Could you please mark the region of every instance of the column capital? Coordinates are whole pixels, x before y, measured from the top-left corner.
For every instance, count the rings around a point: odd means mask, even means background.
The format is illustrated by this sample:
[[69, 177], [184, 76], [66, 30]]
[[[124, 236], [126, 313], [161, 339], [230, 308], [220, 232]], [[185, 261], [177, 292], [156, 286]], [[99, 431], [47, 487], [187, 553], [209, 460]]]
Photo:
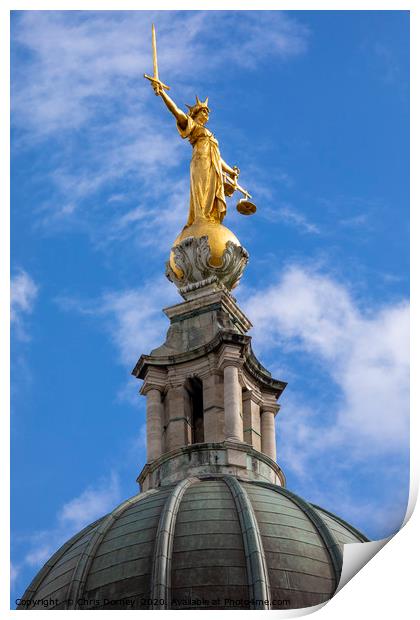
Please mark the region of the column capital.
[[232, 358], [226, 358], [222, 360], [221, 360], [218, 366], [218, 370], [223, 371], [224, 371], [226, 367], [234, 367], [238, 369], [239, 371], [243, 366], [243, 360]]
[[150, 390], [155, 389], [163, 393], [167, 382], [167, 374], [166, 369], [162, 369], [153, 367], [149, 367], [145, 376], [143, 385], [140, 390], [140, 395], [146, 395]]
[[149, 392], [153, 390], [157, 390], [162, 396], [164, 389], [161, 385], [155, 383], [149, 382], [144, 382], [140, 390], [140, 394], [144, 396], [148, 394]]
[[244, 363], [244, 360], [241, 355], [241, 347], [230, 344], [223, 344], [219, 352], [217, 363], [217, 368], [222, 371], [227, 366], [234, 366], [238, 368], [242, 367]]
[[261, 413], [271, 413], [275, 416], [276, 416], [281, 407], [279, 404], [275, 403], [268, 403], [264, 401], [263, 400], [260, 406], [261, 406]]
[[260, 406], [261, 407], [263, 403], [263, 399], [261, 395], [258, 391], [250, 389], [246, 388], [248, 389], [243, 390], [242, 395], [243, 402], [251, 401]]
[[273, 413], [274, 417], [280, 409], [280, 404], [278, 403], [275, 395], [263, 391], [262, 396], [261, 412]]

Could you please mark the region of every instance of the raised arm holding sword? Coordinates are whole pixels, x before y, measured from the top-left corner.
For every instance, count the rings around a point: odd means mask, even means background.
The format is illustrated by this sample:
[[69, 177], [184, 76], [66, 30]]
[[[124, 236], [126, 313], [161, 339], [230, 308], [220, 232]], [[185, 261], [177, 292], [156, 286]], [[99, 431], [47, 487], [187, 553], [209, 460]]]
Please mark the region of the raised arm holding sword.
[[176, 119], [177, 128], [182, 138], [188, 138], [193, 148], [193, 152], [190, 170], [190, 206], [187, 226], [198, 220], [206, 220], [217, 223], [221, 223], [226, 213], [226, 196], [230, 196], [237, 190], [243, 194], [244, 198], [239, 201], [237, 207], [238, 211], [246, 216], [256, 212], [256, 206], [250, 201], [251, 195], [237, 183], [239, 168], [229, 166], [221, 157], [217, 139], [205, 126], [208, 122], [210, 110], [208, 106], [208, 98], [202, 102], [196, 96], [196, 103], [188, 108], [188, 113], [184, 113], [175, 103], [167, 93], [170, 87], [162, 82], [159, 77], [155, 28], [153, 24], [152, 32], [153, 66], [154, 72], [153, 76], [144, 75], [151, 83], [155, 94], [163, 99], [166, 106]]

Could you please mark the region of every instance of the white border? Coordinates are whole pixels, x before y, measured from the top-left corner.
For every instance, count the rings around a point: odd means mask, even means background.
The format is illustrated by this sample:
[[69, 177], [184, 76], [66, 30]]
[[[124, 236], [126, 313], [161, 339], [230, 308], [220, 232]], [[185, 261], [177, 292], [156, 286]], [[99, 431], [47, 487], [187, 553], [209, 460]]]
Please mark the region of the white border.
[[[5, 504], [9, 505], [9, 419], [4, 413], [9, 410], [10, 397], [9, 364], [9, 268], [10, 242], [8, 233], [10, 224], [8, 205], [10, 204], [9, 183], [9, 82], [10, 50], [9, 11], [14, 10], [176, 10], [226, 10], [227, 3], [220, 0], [194, 2], [142, 2], [131, 0], [46, 1], [4, 0], [0, 8], [0, 36], [4, 49], [0, 59], [2, 121], [0, 133], [2, 159], [0, 160], [2, 201], [0, 228], [0, 284], [2, 293], [1, 314], [0, 404], [1, 408], [1, 469], [4, 479], [4, 493], [8, 495]], [[413, 618], [413, 610], [417, 609], [419, 529], [420, 518], [418, 509], [402, 530], [338, 594], [318, 612], [318, 618], [347, 620], [356, 616], [378, 618], [397, 616], [406, 619]], [[420, 54], [418, 39], [418, 11], [414, 1], [398, 2], [394, 0], [355, 0], [351, 2], [294, 0], [289, 2], [247, 2], [243, 0], [230, 0], [228, 9], [269, 10], [411, 10], [411, 105], [414, 110], [420, 109], [416, 76]], [[411, 418], [411, 483], [408, 513], [412, 512], [417, 495], [419, 466], [418, 447], [419, 426], [416, 415]], [[418, 355], [413, 343], [420, 341], [418, 325], [413, 321], [412, 330], [412, 411], [416, 412], [418, 402]], [[10, 512], [3, 509], [1, 513], [3, 538], [0, 568], [2, 577], [9, 574], [9, 560], [8, 553]], [[411, 231], [411, 264], [414, 271], [418, 260], [419, 219], [418, 211], [413, 209]], [[412, 188], [412, 205], [419, 205], [418, 178], [416, 150], [412, 144], [411, 152]], [[9, 580], [3, 578], [0, 587], [0, 608], [8, 616], [17, 612], [9, 610]], [[418, 287], [413, 279], [411, 300], [414, 318], [419, 315]], [[412, 139], [418, 136], [417, 116], [412, 115]], [[268, 612], [286, 617], [304, 614], [297, 612]], [[185, 612], [156, 612], [140, 612], [142, 616], [151, 614], [182, 614]], [[107, 618], [120, 616], [120, 612], [107, 612]], [[242, 612], [216, 612], [223, 615]], [[55, 612], [62, 615], [69, 612]]]

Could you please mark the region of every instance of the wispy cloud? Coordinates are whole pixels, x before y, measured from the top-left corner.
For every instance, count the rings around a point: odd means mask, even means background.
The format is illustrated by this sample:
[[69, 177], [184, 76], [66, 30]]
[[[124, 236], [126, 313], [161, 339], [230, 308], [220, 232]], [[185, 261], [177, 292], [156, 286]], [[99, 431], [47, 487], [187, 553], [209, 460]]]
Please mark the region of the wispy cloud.
[[121, 494], [119, 480], [117, 474], [112, 472], [108, 479], [101, 480], [95, 488], [91, 486], [86, 489], [77, 497], [64, 504], [58, 511], [55, 524], [49, 529], [36, 532], [29, 537], [26, 541], [28, 549], [21, 564], [34, 567], [39, 567], [67, 540], [78, 531], [105, 514], [115, 507], [121, 499]]
[[282, 399], [283, 407], [276, 419], [279, 462], [293, 481], [293, 489], [311, 501], [336, 512], [374, 537], [385, 537], [395, 532], [403, 520], [407, 503], [407, 473], [409, 418], [409, 307], [406, 299], [373, 308], [365, 306], [352, 292], [349, 286], [322, 270], [291, 264], [273, 285], [244, 297], [243, 305], [254, 324], [253, 344], [256, 351], [281, 367], [283, 358], [296, 372]]
[[11, 587], [14, 587], [15, 584], [19, 574], [20, 570], [19, 568], [15, 563], [11, 562], [10, 565], [10, 577]]
[[[348, 445], [351, 436], [352, 455], [363, 456], [364, 447], [369, 446], [369, 453], [398, 451], [404, 446], [408, 436], [409, 344], [409, 306], [406, 300], [376, 308], [365, 308], [355, 300], [349, 288], [329, 275], [300, 265], [289, 265], [276, 283], [263, 290], [241, 293], [241, 302], [254, 323], [253, 336], [254, 347], [265, 355], [278, 359], [278, 353], [304, 352], [326, 373], [337, 388], [339, 396], [329, 412], [328, 425], [322, 424], [323, 417], [314, 405], [296, 401], [289, 419], [282, 418], [282, 430], [290, 439], [289, 449], [302, 457], [292, 459], [294, 468], [304, 470], [304, 458], [333, 446]], [[58, 299], [62, 308], [76, 311], [99, 320], [114, 344], [121, 364], [130, 365], [142, 352], [147, 353], [162, 342], [168, 323], [160, 309], [180, 300], [175, 287], [160, 276], [140, 288], [109, 292], [94, 300]], [[320, 425], [325, 427], [314, 442], [314, 428]]]
[[289, 205], [283, 205], [276, 213], [276, 217], [278, 222], [280, 216], [282, 222], [290, 225], [296, 228], [301, 232], [309, 234], [320, 234], [320, 230], [317, 225], [309, 221], [305, 215], [301, 212]]
[[31, 313], [38, 294], [38, 286], [28, 273], [23, 270], [19, 270], [11, 279], [11, 321], [16, 331], [15, 332], [18, 338], [25, 340], [29, 339], [24, 323], [24, 316]]
[[66, 527], [77, 531], [85, 526], [114, 507], [119, 498], [120, 493], [118, 477], [115, 473], [112, 473], [108, 480], [104, 480], [97, 488], [90, 487], [85, 490], [77, 497], [71, 500], [64, 505], [59, 512], [58, 517], [59, 523]]
[[[329, 478], [331, 493], [314, 489], [310, 500], [337, 510], [350, 520], [354, 516], [359, 523], [368, 517], [366, 510], [358, 513], [350, 501], [355, 492], [351, 487], [349, 473], [355, 466], [405, 458], [408, 433], [408, 345], [409, 313], [407, 300], [368, 309], [354, 297], [350, 288], [327, 273], [300, 265], [290, 265], [272, 286], [250, 293], [243, 289], [240, 302], [254, 323], [253, 342], [256, 351], [282, 365], [285, 352], [289, 365], [294, 354], [308, 358], [325, 375], [325, 382], [335, 387], [318, 401], [289, 388], [283, 399], [283, 408], [277, 419], [280, 463], [307, 487], [320, 462], [329, 463], [333, 470]], [[94, 300], [61, 299], [60, 303], [65, 308], [75, 310], [93, 318], [108, 334], [115, 347], [120, 362], [130, 367], [137, 356], [161, 344], [168, 322], [161, 312], [161, 308], [179, 300], [176, 289], [161, 278], [148, 283], [142, 288], [109, 292]], [[398, 525], [405, 510], [404, 497], [389, 496], [385, 504], [376, 498], [371, 503], [372, 524], [385, 535]], [[139, 407], [134, 387], [122, 386], [119, 396]], [[144, 448], [145, 429], [141, 427], [129, 450]], [[402, 476], [401, 463], [394, 474], [397, 478]], [[295, 383], [300, 379], [295, 365]]]
[[[182, 213], [187, 213], [189, 147], [181, 141], [170, 119], [161, 120], [165, 114], [142, 75], [151, 65], [151, 42], [150, 23], [157, 23], [160, 70], [177, 93], [184, 93], [185, 100], [193, 97], [202, 79], [195, 69], [198, 65], [206, 68], [206, 80], [229, 60], [231, 66], [255, 68], [260, 59], [271, 56], [285, 60], [305, 52], [309, 35], [307, 28], [298, 21], [281, 12], [238, 12], [208, 11], [182, 12], [104, 11], [100, 12], [58, 11], [27, 11], [14, 14], [12, 31], [13, 53], [13, 90], [12, 103], [16, 150], [30, 148], [41, 141], [52, 147], [43, 151], [42, 167], [46, 176], [38, 181], [51, 189], [35, 217], [35, 223], [47, 232], [75, 226], [87, 232], [97, 246], [134, 237], [143, 245], [150, 243], [150, 229], [156, 238], [171, 242], [177, 230], [170, 224], [182, 205]], [[121, 181], [126, 185], [124, 200], [110, 200], [119, 190]], [[235, 40], [225, 36], [231, 22], [235, 23]]]
[[338, 225], [344, 229], [350, 229], [354, 228], [370, 234], [377, 233], [378, 221], [383, 220], [383, 211], [390, 208], [383, 199], [374, 199], [363, 196], [338, 194], [330, 197], [319, 197], [316, 200], [322, 211], [326, 211], [328, 216], [326, 220], [334, 222], [334, 230]]
[[378, 62], [377, 63], [379, 69], [376, 73], [383, 82], [390, 85], [395, 85], [401, 77], [401, 67], [392, 49], [389, 45], [379, 41], [376, 41], [373, 45], [373, 52]]
[[[341, 475], [333, 469], [328, 477], [330, 483], [324, 486], [318, 485], [312, 485], [310, 493], [312, 497], [309, 501], [337, 513], [337, 506], [339, 506], [338, 514], [343, 517], [350, 523], [361, 528], [367, 536], [371, 536], [370, 532], [374, 532], [374, 539], [384, 538], [395, 533], [399, 530], [404, 519], [407, 506], [407, 492], [404, 484], [392, 485], [396, 479], [381, 473], [382, 486], [387, 488], [386, 492], [365, 495], [351, 485], [351, 474]], [[367, 524], [370, 531], [365, 530]]]
[[337, 222], [342, 226], [347, 227], [356, 227], [354, 228], [362, 227], [366, 227], [368, 220], [368, 216], [365, 212], [351, 217], [341, 219]]
[[398, 452], [406, 445], [408, 433], [409, 389], [409, 308], [406, 300], [374, 309], [364, 309], [358, 305], [348, 288], [328, 275], [312, 271], [301, 266], [291, 265], [279, 279], [277, 283], [247, 299], [245, 306], [255, 325], [254, 345], [266, 351], [298, 350], [311, 356], [333, 380], [339, 390], [340, 397], [335, 405], [332, 423], [322, 424], [323, 417], [314, 403], [299, 405], [297, 413], [291, 411], [289, 421], [282, 419], [290, 451], [290, 465], [303, 471], [305, 467], [304, 459], [335, 446], [347, 446], [346, 450], [362, 459], [368, 445], [370, 457], [374, 451], [382, 453]]
[[[77, 128], [107, 111], [114, 101], [129, 96], [128, 105], [139, 96], [138, 88], [133, 90], [133, 84], [138, 84], [143, 73], [151, 64], [151, 43], [150, 24], [154, 21], [157, 25], [159, 41], [159, 57], [161, 72], [168, 79], [179, 81], [196, 74], [196, 66], [205, 66], [207, 71], [218, 70], [228, 57], [231, 64], [255, 66], [259, 59], [268, 56], [287, 58], [303, 53], [306, 49], [309, 32], [301, 23], [281, 12], [166, 11], [160, 12], [127, 11], [87, 12], [73, 11], [26, 11], [14, 16], [13, 39], [17, 52], [22, 50], [29, 54], [27, 61], [16, 65], [14, 76], [13, 105], [16, 114], [15, 122], [34, 132], [50, 133], [62, 129]], [[225, 35], [231, 23], [235, 23], [235, 41]], [[36, 74], [36, 80], [27, 79]], [[98, 109], [98, 99], [103, 103]]]
[[118, 353], [119, 361], [125, 365], [133, 365], [133, 360], [137, 359], [140, 353], [148, 353], [153, 348], [159, 346], [169, 325], [168, 320], [162, 313], [162, 308], [179, 301], [179, 296], [174, 285], [170, 283], [160, 274], [156, 279], [146, 283], [139, 289], [127, 289], [105, 293], [98, 299], [83, 300], [74, 298], [62, 297], [57, 299], [57, 303], [65, 310], [76, 311], [99, 320], [100, 324], [108, 333]]

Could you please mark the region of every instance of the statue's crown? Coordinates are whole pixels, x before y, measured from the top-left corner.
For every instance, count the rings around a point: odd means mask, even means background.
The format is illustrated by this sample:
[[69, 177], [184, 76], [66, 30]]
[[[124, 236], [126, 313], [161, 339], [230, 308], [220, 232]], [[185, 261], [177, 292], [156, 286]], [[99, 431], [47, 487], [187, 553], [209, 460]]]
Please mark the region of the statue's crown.
[[203, 101], [198, 100], [200, 99], [196, 95], [196, 103], [192, 106], [186, 104], [186, 106], [189, 110], [189, 114], [190, 116], [194, 116], [199, 110], [204, 108], [207, 109], [210, 113], [210, 110], [208, 106], [208, 97]]

